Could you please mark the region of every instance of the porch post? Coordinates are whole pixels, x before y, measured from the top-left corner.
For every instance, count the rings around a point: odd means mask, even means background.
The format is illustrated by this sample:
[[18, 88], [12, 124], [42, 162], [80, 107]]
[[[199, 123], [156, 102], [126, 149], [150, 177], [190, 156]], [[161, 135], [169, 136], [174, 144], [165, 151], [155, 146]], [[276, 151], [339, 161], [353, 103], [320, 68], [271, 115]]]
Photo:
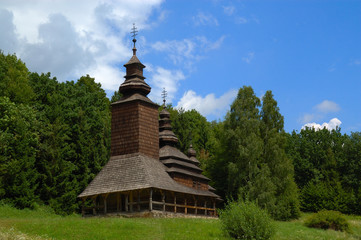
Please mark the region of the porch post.
[[206, 210], [207, 206], [207, 201], [205, 201], [204, 204], [205, 211], [205, 215], [207, 215], [207, 208]]
[[138, 190], [137, 203], [137, 209], [139, 213], [140, 211], [140, 191], [142, 190]]
[[150, 187], [150, 191], [149, 204], [149, 211], [152, 211], [153, 209], [153, 207], [152, 204], [153, 206], [152, 201], [153, 189], [151, 188]]
[[85, 202], [85, 198], [82, 198], [82, 217], [86, 216], [85, 215], [85, 211], [84, 206]]
[[108, 194], [104, 194], [106, 195], [103, 195], [104, 199], [104, 214], [107, 214], [107, 200]]
[[129, 209], [128, 206], [128, 194], [126, 194], [125, 197], [125, 210], [127, 213]]
[[195, 215], [197, 215], [197, 209], [198, 211], [197, 204], [197, 198], [195, 198]]
[[130, 212], [133, 212], [133, 202], [134, 204], [133, 197], [133, 191], [130, 191]]
[[213, 204], [214, 214], [212, 215], [216, 216], [216, 205], [214, 200], [213, 199]]
[[176, 192], [174, 195], [174, 213], [178, 212], [177, 211], [176, 198]]
[[163, 212], [165, 212], [165, 194], [162, 190], [162, 198], [163, 208]]
[[187, 213], [187, 199], [185, 195], [185, 200], [184, 204], [185, 206], [185, 210], [184, 211], [186, 215]]
[[98, 196], [94, 196], [93, 199], [93, 215], [96, 215], [96, 197]]
[[117, 192], [117, 212], [119, 212], [120, 208], [120, 194], [121, 193]]

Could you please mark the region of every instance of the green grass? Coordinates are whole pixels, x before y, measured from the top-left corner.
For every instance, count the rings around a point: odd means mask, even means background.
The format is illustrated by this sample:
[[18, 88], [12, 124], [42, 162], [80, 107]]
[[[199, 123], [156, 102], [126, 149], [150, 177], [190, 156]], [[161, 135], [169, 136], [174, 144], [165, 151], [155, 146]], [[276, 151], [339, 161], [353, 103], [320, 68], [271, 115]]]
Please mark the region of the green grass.
[[303, 222], [308, 215], [309, 214], [303, 214], [301, 218], [297, 220], [286, 222], [276, 222], [276, 233], [274, 239], [281, 240], [287, 240], [291, 239], [296, 240], [310, 240], [308, 239], [317, 240], [361, 240], [361, 218], [354, 216], [349, 216], [347, 217], [351, 227], [351, 233], [348, 233], [331, 230], [326, 230], [311, 228], [309, 228], [303, 225]]
[[[110, 217], [108, 218], [83, 218], [78, 215], [73, 215], [64, 217], [53, 214], [49, 209], [42, 207], [37, 210], [18, 210], [8, 206], [0, 206], [0, 239], [23, 239], [27, 240], [60, 239], [149, 239], [170, 239], [174, 240], [181, 239], [228, 239], [222, 235], [219, 219], [194, 219], [172, 218], [167, 219], [163, 218], [141, 218], [143, 219]], [[350, 222], [352, 233], [343, 233], [330, 230], [325, 231], [323, 230], [307, 228], [303, 225], [303, 221], [306, 215], [303, 215], [300, 220], [285, 222], [275, 222], [276, 228], [276, 234], [274, 238], [278, 240], [287, 239], [326, 239], [357, 239], [361, 240], [361, 217], [355, 216], [347, 216], [349, 222]]]

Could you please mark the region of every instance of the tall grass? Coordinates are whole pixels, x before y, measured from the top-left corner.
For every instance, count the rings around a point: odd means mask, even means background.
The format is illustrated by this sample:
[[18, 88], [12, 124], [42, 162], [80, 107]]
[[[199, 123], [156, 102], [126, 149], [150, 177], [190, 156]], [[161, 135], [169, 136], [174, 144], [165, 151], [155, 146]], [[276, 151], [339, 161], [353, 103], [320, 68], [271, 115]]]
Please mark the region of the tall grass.
[[[104, 218], [100, 217], [84, 218], [78, 215], [73, 215], [64, 217], [56, 215], [48, 208], [44, 207], [40, 207], [36, 210], [18, 210], [8, 206], [4, 205], [0, 207], [0, 239], [42, 240], [47, 239], [128, 239], [132, 240], [141, 239], [148, 239], [175, 240], [180, 239], [184, 240], [189, 239], [201, 240], [208, 239], [228, 239], [222, 233], [220, 223], [217, 219], [194, 219], [172, 218], [168, 219], [162, 218], [120, 218], [114, 217]], [[298, 240], [321, 239], [329, 240], [338, 239], [354, 240], [361, 239], [361, 217], [347, 216], [351, 226], [352, 233], [343, 233], [330, 230], [323, 230], [307, 228], [303, 224], [304, 214], [300, 220], [288, 222], [275, 222], [276, 228], [275, 240], [298, 239]]]

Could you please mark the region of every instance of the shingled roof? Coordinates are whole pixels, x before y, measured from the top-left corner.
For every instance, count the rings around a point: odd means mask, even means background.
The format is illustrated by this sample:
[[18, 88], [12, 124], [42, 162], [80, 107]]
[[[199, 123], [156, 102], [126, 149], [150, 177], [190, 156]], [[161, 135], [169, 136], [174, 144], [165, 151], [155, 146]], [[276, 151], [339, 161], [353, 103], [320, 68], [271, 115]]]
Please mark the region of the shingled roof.
[[161, 148], [160, 147], [159, 154], [160, 160], [172, 158], [177, 159], [194, 164], [198, 164], [199, 163], [198, 160], [196, 161], [187, 157], [186, 155], [176, 148], [172, 146], [167, 145]]
[[167, 169], [160, 161], [136, 152], [135, 154], [120, 155], [111, 157], [107, 164], [103, 168], [100, 172], [87, 187], [78, 197], [88, 197], [106, 193], [121, 192], [140, 189], [153, 188], [172, 191], [182, 193], [197, 195], [202, 196], [217, 197], [219, 196], [211, 192], [187, 187], [175, 181], [167, 174], [166, 169]]

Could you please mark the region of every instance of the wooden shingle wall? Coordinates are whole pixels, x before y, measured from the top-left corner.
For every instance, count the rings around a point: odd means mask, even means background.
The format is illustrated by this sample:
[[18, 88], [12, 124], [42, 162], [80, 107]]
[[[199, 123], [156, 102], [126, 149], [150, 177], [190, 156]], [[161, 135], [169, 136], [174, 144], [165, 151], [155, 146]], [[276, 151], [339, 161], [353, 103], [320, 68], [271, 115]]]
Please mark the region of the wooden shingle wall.
[[158, 159], [159, 155], [158, 112], [157, 107], [149, 104], [138, 101], [132, 101], [123, 103], [113, 104], [112, 107], [111, 134], [111, 156], [135, 153], [139, 152], [156, 159]]
[[143, 68], [141, 66], [137, 65], [132, 65], [126, 68], [126, 76], [130, 76], [134, 75], [143, 76]]
[[208, 184], [204, 182], [197, 180], [192, 179], [191, 177], [187, 177], [183, 175], [175, 173], [171, 174], [171, 176], [175, 181], [188, 187], [197, 189], [202, 190], [208, 190]]
[[140, 102], [139, 107], [139, 152], [140, 152], [155, 159], [159, 159], [159, 128], [158, 113], [158, 109], [156, 105], [151, 105], [145, 102]]

